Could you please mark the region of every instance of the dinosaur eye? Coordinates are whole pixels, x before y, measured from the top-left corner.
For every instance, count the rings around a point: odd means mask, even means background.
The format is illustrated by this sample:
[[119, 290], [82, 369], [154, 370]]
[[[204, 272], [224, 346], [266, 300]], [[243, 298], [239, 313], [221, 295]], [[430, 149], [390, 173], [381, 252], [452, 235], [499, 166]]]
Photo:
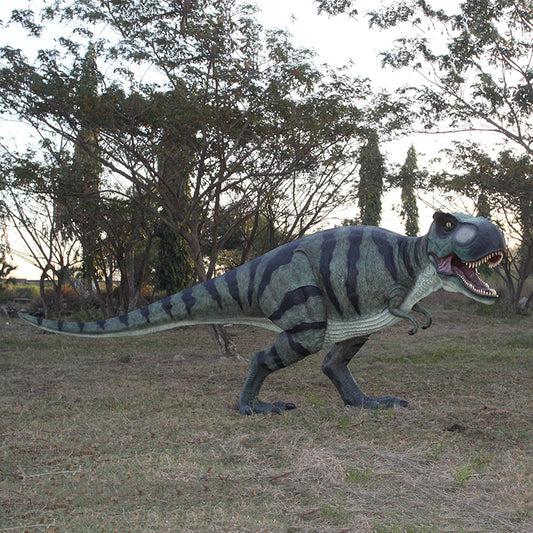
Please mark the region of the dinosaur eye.
[[451, 232], [456, 226], [456, 225], [453, 220], [449, 219], [448, 219], [444, 221], [443, 226], [445, 231], [447, 232]]

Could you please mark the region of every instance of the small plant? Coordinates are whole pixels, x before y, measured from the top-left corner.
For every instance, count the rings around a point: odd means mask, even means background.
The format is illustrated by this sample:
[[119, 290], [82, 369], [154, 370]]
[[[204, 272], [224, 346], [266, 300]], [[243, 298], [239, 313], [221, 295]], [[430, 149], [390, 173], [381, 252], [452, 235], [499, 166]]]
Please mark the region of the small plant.
[[125, 352], [125, 353], [116, 354], [116, 360], [121, 363], [127, 363], [131, 362], [132, 358], [132, 355], [129, 353]]
[[454, 475], [455, 480], [458, 485], [463, 488], [466, 486], [467, 481], [476, 475], [474, 467], [470, 464], [467, 464], [462, 467], [455, 470]]
[[346, 470], [347, 477], [349, 481], [356, 482], [364, 482], [368, 481], [374, 477], [374, 474], [371, 468], [369, 467], [362, 468], [349, 466]]
[[322, 515], [323, 517], [332, 521], [342, 521], [346, 517], [347, 513], [345, 506], [341, 503], [333, 505], [331, 504], [327, 504], [322, 507]]
[[443, 443], [434, 443], [431, 447], [431, 449], [426, 452], [425, 457], [426, 461], [429, 463], [437, 463], [442, 458], [443, 450]]

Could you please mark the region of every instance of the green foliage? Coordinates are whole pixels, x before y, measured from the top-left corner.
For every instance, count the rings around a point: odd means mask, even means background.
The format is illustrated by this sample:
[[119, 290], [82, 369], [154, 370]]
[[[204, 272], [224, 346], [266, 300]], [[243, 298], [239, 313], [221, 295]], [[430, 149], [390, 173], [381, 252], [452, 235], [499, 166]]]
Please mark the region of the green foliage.
[[359, 163], [360, 167], [359, 174], [360, 179], [358, 187], [358, 198], [361, 224], [368, 225], [378, 226], [381, 220], [383, 183], [385, 176], [385, 166], [384, 159], [379, 149], [377, 132], [373, 130], [367, 133], [367, 142], [361, 149], [359, 157]]
[[[460, 130], [467, 128], [474, 130], [487, 129], [497, 132], [529, 153], [533, 153], [533, 134], [531, 127], [533, 92], [531, 83], [533, 76], [530, 59], [533, 51], [533, 4], [527, 0], [470, 0], [435, 10], [426, 2], [408, 0], [376, 9], [370, 16], [370, 25], [386, 29], [394, 27], [403, 28], [405, 37], [397, 39], [395, 47], [382, 55], [384, 64], [397, 68], [409, 67], [419, 71], [424, 76], [431, 72], [430, 83], [406, 89], [412, 97], [411, 113], [414, 120], [421, 122], [426, 129], [434, 130], [443, 125]], [[429, 34], [426, 30], [427, 26], [433, 28]]]
[[402, 205], [401, 214], [405, 224], [405, 231], [407, 236], [417, 236], [419, 233], [419, 217], [415, 194], [418, 178], [417, 156], [413, 145], [411, 146], [407, 153], [406, 159], [400, 171], [398, 178], [401, 188], [401, 201]]
[[157, 259], [155, 266], [156, 288], [165, 291], [167, 295], [171, 295], [191, 286], [194, 274], [194, 268], [189, 251], [182, 237], [174, 230], [165, 224], [161, 224], [158, 232], [157, 253]]
[[8, 262], [6, 254], [0, 254], [0, 290], [5, 289], [7, 279], [10, 273], [16, 269], [17, 267], [13, 265]]
[[352, 8], [353, 0], [314, 0], [317, 5], [318, 3], [317, 10], [319, 14], [323, 12], [330, 15], [337, 15], [341, 13], [347, 13], [351, 16], [355, 16], [357, 14], [357, 10], [354, 8]]

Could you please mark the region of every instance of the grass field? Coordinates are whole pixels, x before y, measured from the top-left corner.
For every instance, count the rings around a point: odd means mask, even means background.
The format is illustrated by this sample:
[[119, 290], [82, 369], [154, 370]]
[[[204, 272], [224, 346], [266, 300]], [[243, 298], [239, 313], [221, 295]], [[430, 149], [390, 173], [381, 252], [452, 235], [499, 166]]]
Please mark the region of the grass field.
[[[434, 327], [408, 337], [409, 324], [400, 324], [372, 337], [350, 367], [364, 390], [371, 395], [393, 394], [411, 400], [411, 408], [375, 412], [344, 410], [338, 394], [320, 370], [322, 353], [269, 377], [263, 390], [263, 399], [294, 401], [299, 409], [281, 415], [241, 417], [234, 407], [248, 370], [247, 361], [217, 361], [206, 329], [190, 328], [123, 340], [85, 340], [41, 333], [17, 320], [0, 320], [0, 532], [48, 531], [71, 532], [525, 532], [533, 532], [533, 318], [525, 317], [506, 318], [476, 315], [476, 306], [457, 298], [443, 300], [440, 294], [425, 304], [434, 311]], [[255, 328], [233, 327], [229, 329], [245, 359], [269, 342], [273, 334]], [[187, 360], [173, 360], [179, 354]]]

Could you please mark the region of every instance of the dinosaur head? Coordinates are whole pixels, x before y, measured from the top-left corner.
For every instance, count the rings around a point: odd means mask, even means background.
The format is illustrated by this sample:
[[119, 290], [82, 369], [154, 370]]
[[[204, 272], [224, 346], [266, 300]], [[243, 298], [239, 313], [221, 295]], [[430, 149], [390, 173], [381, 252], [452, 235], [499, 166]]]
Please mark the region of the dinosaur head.
[[493, 303], [498, 297], [497, 292], [481, 279], [477, 269], [480, 265], [486, 263], [491, 267], [497, 266], [504, 257], [505, 241], [503, 233], [493, 224], [483, 217], [473, 217], [463, 214], [448, 214], [441, 212], [436, 212], [428, 234], [428, 252], [434, 263], [438, 274], [442, 281], [444, 289], [453, 292], [459, 292], [477, 301], [484, 303]]

